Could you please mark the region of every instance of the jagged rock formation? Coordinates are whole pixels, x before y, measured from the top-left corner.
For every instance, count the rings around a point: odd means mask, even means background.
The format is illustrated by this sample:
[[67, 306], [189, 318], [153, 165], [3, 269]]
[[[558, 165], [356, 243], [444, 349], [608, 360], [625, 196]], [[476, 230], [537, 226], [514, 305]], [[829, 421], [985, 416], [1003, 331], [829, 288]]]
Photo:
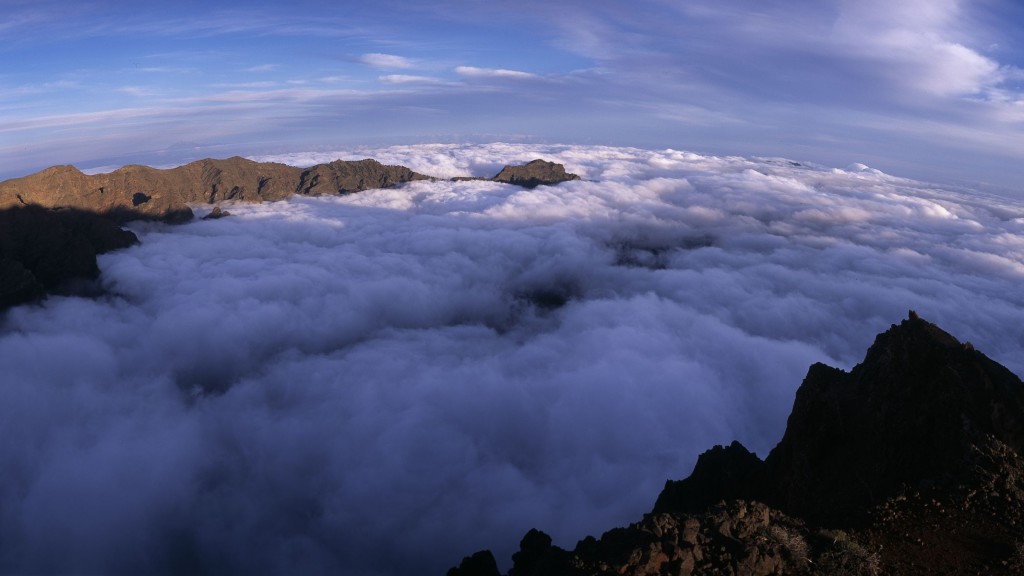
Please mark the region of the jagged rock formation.
[[[280, 200], [295, 194], [310, 195], [345, 194], [376, 188], [388, 188], [412, 181], [435, 179], [401, 166], [384, 165], [372, 159], [353, 161], [338, 160], [304, 169], [277, 163], [251, 161], [238, 156], [223, 160], [205, 159], [170, 169], [158, 169], [136, 165], [126, 166], [107, 174], [86, 175], [72, 166], [55, 166], [32, 175], [0, 182], [0, 208], [32, 204], [54, 208], [74, 208], [108, 216], [120, 222], [142, 218], [178, 222], [191, 220], [193, 216], [188, 204], [234, 200], [255, 202]], [[577, 179], [576, 174], [567, 174], [562, 165], [535, 159], [524, 166], [507, 166], [491, 180], [531, 187]]]
[[92, 280], [99, 276], [96, 255], [135, 244], [139, 241], [133, 232], [123, 230], [109, 220], [88, 212], [69, 210], [54, 211], [37, 206], [24, 206], [0, 210], [0, 310], [41, 299], [46, 293], [72, 290], [70, 283], [76, 280]]
[[[653, 509], [641, 522], [581, 541], [572, 552], [557, 548], [542, 532], [532, 531], [522, 542], [509, 575], [616, 574], [636, 575], [687, 574], [1019, 574], [1024, 566], [1024, 383], [1007, 369], [911, 312], [910, 317], [877, 337], [862, 363], [848, 372], [818, 364], [812, 366], [798, 392], [785, 435], [764, 461], [737, 443], [703, 453], [688, 479], [667, 482]], [[468, 576], [487, 574], [464, 564], [456, 574]]]

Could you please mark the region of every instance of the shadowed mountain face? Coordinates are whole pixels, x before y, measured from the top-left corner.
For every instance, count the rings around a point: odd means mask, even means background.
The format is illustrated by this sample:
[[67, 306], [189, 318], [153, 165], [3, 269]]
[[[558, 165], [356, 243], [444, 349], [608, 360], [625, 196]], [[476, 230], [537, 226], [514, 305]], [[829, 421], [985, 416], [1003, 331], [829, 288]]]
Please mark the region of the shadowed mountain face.
[[993, 437], [1020, 455], [1024, 446], [1024, 389], [1019, 378], [1002, 366], [928, 322], [914, 316], [877, 337], [863, 362], [848, 373], [819, 364], [812, 367], [798, 392], [785, 435], [766, 461], [772, 501], [788, 512], [811, 518], [836, 521], [850, 520], [879, 499], [896, 494], [901, 486], [951, 481], [964, 474], [973, 449]]
[[110, 220], [88, 212], [73, 210], [54, 211], [37, 206], [23, 206], [0, 210], [0, 310], [36, 300], [51, 292], [73, 291], [72, 282], [94, 280], [99, 274], [96, 255], [135, 244], [139, 241], [133, 232], [123, 230]]
[[[911, 312], [910, 317], [877, 337], [862, 363], [847, 372], [819, 364], [811, 367], [797, 394], [784, 437], [764, 462], [736, 442], [704, 452], [688, 479], [667, 482], [651, 513], [636, 524], [581, 541], [572, 552], [558, 548], [542, 533], [533, 531], [524, 538], [510, 574], [761, 574], [1017, 574], [1024, 570], [1024, 476], [1024, 383], [1007, 369]], [[478, 556], [449, 573], [465, 576], [496, 573]]]
[[[188, 204], [211, 203], [227, 200], [256, 202], [282, 200], [294, 194], [311, 195], [347, 194], [369, 189], [393, 187], [407, 182], [435, 179], [401, 166], [384, 165], [372, 159], [353, 161], [338, 160], [304, 169], [272, 162], [257, 162], [238, 157], [223, 160], [205, 159], [171, 169], [158, 169], [136, 165], [126, 166], [106, 174], [86, 175], [72, 166], [55, 166], [32, 175], [0, 182], [0, 208], [30, 204], [58, 208], [74, 208], [110, 216], [119, 221], [142, 218], [176, 222], [189, 221], [193, 216]], [[491, 180], [529, 187], [578, 179], [578, 175], [566, 173], [562, 165], [535, 159], [524, 166], [507, 166]]]

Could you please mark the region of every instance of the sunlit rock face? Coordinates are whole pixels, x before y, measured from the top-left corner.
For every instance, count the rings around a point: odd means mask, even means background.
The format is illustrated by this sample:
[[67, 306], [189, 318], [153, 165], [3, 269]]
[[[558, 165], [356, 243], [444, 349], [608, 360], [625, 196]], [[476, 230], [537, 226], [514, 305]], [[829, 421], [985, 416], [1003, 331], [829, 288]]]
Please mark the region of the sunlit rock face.
[[29, 176], [0, 182], [0, 207], [33, 204], [49, 207], [73, 208], [111, 216], [120, 221], [143, 218], [179, 223], [191, 219], [190, 204], [236, 200], [253, 202], [281, 200], [293, 195], [345, 194], [373, 188], [391, 187], [405, 182], [429, 178], [400, 166], [386, 166], [369, 159], [358, 161], [337, 161], [304, 169], [277, 163], [260, 163], [238, 157], [223, 160], [205, 159], [171, 169], [158, 169], [145, 166], [127, 166], [105, 174], [86, 175], [71, 166], [56, 166]]
[[[190, 204], [229, 201], [257, 202], [282, 200], [296, 194], [311, 196], [348, 194], [373, 189], [394, 187], [409, 182], [434, 179], [401, 166], [384, 165], [374, 159], [336, 160], [303, 168], [272, 162], [257, 162], [239, 157], [227, 159], [204, 159], [171, 169], [161, 169], [135, 165], [122, 167], [109, 173], [86, 175], [72, 166], [55, 166], [25, 177], [0, 182], [0, 206], [35, 205], [58, 208], [72, 208], [112, 217], [120, 221], [144, 218], [179, 223], [191, 219]], [[579, 179], [578, 175], [567, 173], [561, 164], [535, 159], [523, 165], [507, 165], [490, 180], [531, 188]]]
[[492, 179], [496, 181], [519, 185], [528, 188], [534, 188], [540, 185], [550, 185], [573, 180], [579, 180], [579, 175], [567, 173], [563, 165], [539, 159], [535, 159], [521, 166], [506, 166]]

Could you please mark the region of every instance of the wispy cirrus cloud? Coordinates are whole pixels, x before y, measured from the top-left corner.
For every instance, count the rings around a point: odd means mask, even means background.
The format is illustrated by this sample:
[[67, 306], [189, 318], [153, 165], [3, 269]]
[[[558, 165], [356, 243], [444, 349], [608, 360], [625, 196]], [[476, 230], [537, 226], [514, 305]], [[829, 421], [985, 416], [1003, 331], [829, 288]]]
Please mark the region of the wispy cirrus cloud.
[[139, 86], [122, 86], [124, 87], [117, 88], [116, 91], [140, 98], [146, 98], [163, 95], [161, 91], [151, 87]]
[[1002, 65], [965, 44], [976, 40], [963, 28], [963, 4], [956, 0], [917, 0], [895, 3], [873, 0], [843, 1], [840, 14], [835, 23], [831, 39], [840, 53], [854, 59], [865, 59], [875, 64], [877, 72], [885, 77], [888, 82], [937, 97], [958, 97], [983, 95], [1005, 81], [1012, 68]]
[[392, 74], [381, 76], [377, 79], [382, 82], [388, 84], [433, 84], [435, 85], [450, 84], [444, 80], [434, 77], [415, 75]]
[[405, 57], [396, 55], [379, 53], [368, 53], [359, 57], [359, 61], [363, 63], [377, 68], [404, 69], [412, 68], [416, 65], [414, 61]]
[[524, 79], [537, 78], [535, 74], [517, 70], [494, 68], [485, 68], [469, 66], [457, 66], [454, 70], [458, 75], [474, 78], [501, 78]]
[[275, 71], [281, 68], [279, 64], [263, 64], [246, 68], [245, 71], [254, 73], [269, 72]]

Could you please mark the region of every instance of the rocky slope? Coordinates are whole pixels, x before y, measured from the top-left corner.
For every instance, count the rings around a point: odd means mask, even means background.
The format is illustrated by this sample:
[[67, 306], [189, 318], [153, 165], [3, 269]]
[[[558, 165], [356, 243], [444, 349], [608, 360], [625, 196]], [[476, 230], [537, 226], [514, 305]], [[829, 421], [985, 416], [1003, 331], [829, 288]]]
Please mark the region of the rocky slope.
[[[610, 574], [643, 575], [684, 574], [1020, 574], [1024, 567], [1024, 386], [1020, 379], [1002, 366], [911, 312], [910, 317], [877, 337], [862, 363], [847, 372], [819, 364], [812, 366], [800, 388], [783, 438], [764, 461], [737, 443], [703, 453], [689, 478], [667, 482], [652, 511], [636, 524], [581, 541], [571, 552], [557, 548], [543, 532], [532, 531], [524, 537], [509, 575]], [[484, 550], [449, 572], [451, 576], [496, 575]]]
[[[54, 166], [32, 175], [0, 182], [0, 208], [23, 205], [80, 209], [108, 216], [120, 221], [142, 218], [178, 222], [190, 220], [193, 216], [189, 204], [203, 203], [212, 204], [223, 200], [258, 201], [280, 200], [295, 194], [308, 195], [345, 194], [376, 188], [388, 188], [412, 181], [435, 179], [401, 166], [384, 165], [372, 159], [353, 161], [338, 160], [304, 169], [277, 163], [253, 161], [238, 157], [223, 160], [205, 159], [170, 169], [158, 169], [136, 165], [126, 166], [106, 174], [86, 175], [72, 166]], [[491, 180], [529, 187], [578, 179], [578, 175], [566, 173], [562, 165], [535, 159], [524, 166], [507, 166]]]

